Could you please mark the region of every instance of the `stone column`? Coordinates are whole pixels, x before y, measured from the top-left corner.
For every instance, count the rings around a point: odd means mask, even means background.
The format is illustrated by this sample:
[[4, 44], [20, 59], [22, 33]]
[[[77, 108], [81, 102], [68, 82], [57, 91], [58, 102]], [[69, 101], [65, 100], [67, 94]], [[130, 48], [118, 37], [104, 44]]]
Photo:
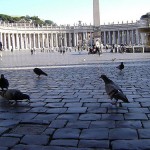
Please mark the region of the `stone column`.
[[115, 31], [113, 31], [113, 44], [116, 44], [116, 40]]
[[14, 33], [12, 33], [12, 49], [15, 50], [15, 44]]
[[22, 38], [22, 33], [20, 33], [20, 49], [23, 49], [23, 42], [22, 44], [23, 38], [22, 40], [23, 36]]
[[27, 36], [25, 32], [24, 38], [24, 42], [25, 40], [24, 44], [25, 42], [24, 47], [26, 50], [27, 48]]
[[130, 42], [129, 30], [127, 30], [127, 43], [129, 46]]
[[49, 34], [47, 32], [47, 41], [46, 39], [47, 43], [47, 48], [49, 48]]
[[135, 42], [134, 41], [134, 30], [132, 30], [132, 46]]
[[139, 41], [139, 33], [137, 28], [136, 33], [136, 44], [137, 44], [141, 43]]
[[33, 48], [32, 45], [31, 33], [29, 33], [29, 49]]
[[35, 49], [36, 48], [35, 37], [35, 33], [33, 33], [33, 48]]
[[109, 44], [111, 44], [111, 32], [109, 30]]
[[[78, 31], [76, 35], [76, 41], [77, 39], [76, 44], [78, 47]], [[90, 36], [91, 36], [91, 35], [90, 34]]]
[[67, 44], [66, 33], [64, 33], [64, 46], [67, 47]]
[[40, 33], [38, 33], [38, 48], [40, 49], [41, 48], [40, 45]]
[[17, 47], [18, 51], [20, 49], [19, 38], [19, 34], [17, 32], [16, 37]]
[[53, 50], [53, 33], [51, 33], [51, 47]]
[[42, 33], [42, 48], [45, 48], [44, 41], [44, 33]]
[[106, 45], [106, 31], [104, 31], [104, 43], [102, 44]]
[[8, 33], [8, 50], [12, 49], [11, 48], [10, 35], [10, 33]]
[[76, 45], [76, 33], [74, 31], [74, 48]]
[[4, 45], [5, 51], [7, 49], [6, 38], [6, 33], [4, 33]]
[[120, 45], [120, 31], [118, 29], [118, 45]]
[[56, 32], [55, 36], [56, 34], [55, 38], [55, 42], [57, 48], [58, 46], [58, 37]]
[[124, 31], [122, 31], [122, 44], [124, 44], [124, 39], [125, 41], [124, 35]]

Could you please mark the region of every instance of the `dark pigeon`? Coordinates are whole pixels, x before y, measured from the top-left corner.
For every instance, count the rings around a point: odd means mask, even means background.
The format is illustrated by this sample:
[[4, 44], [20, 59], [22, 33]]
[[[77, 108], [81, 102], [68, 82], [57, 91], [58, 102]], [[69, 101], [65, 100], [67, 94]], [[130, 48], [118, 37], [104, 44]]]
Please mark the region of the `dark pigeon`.
[[115, 68], [118, 68], [121, 72], [124, 68], [124, 65], [122, 61], [120, 65]]
[[128, 103], [129, 102], [127, 98], [123, 92], [117, 84], [116, 84], [105, 75], [101, 75], [100, 79], [101, 77], [105, 83], [105, 88], [106, 92], [112, 101], [112, 99], [114, 99], [117, 101], [114, 103], [111, 104], [115, 104], [116, 105], [118, 100], [120, 99], [121, 100], [124, 102]]
[[38, 75], [39, 78], [41, 76], [39, 75], [43, 75], [47, 76], [47, 73], [46, 73], [39, 68], [35, 68], [33, 69], [34, 73]]
[[29, 95], [25, 94], [23, 94], [20, 90], [14, 89], [9, 89], [7, 90], [1, 91], [0, 94], [2, 97], [10, 101], [14, 100], [16, 102], [20, 100], [26, 100], [24, 99], [30, 100], [30, 99]]
[[3, 92], [4, 89], [8, 89], [9, 85], [9, 84], [8, 80], [4, 77], [4, 74], [1, 74], [0, 82], [0, 86]]

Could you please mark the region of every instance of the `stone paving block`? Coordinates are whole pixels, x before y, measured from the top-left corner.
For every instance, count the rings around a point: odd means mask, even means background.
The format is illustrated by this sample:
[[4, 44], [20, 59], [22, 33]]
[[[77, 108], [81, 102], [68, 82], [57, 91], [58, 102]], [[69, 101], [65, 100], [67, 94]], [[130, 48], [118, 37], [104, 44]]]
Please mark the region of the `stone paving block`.
[[150, 139], [150, 130], [148, 129], [138, 129], [139, 137], [141, 139]]
[[80, 136], [80, 139], [85, 139], [83, 140], [88, 139], [92, 140], [103, 139], [108, 139], [108, 134], [109, 130], [106, 128], [98, 128], [96, 129], [83, 129]]
[[115, 139], [121, 140], [122, 139], [138, 139], [138, 135], [136, 129], [124, 128], [113, 128], [115, 129], [110, 129], [109, 134], [109, 139], [113, 140], [112, 139], [114, 140]]
[[68, 146], [77, 147], [78, 141], [79, 140], [75, 140], [65, 139], [67, 140], [61, 139], [57, 139], [59, 140], [52, 140], [50, 143], [50, 145], [63, 146], [70, 147]]
[[46, 107], [51, 107], [49, 108], [53, 107], [51, 108], [63, 107], [65, 103], [49, 103], [44, 106]]
[[0, 115], [0, 119], [1, 118], [5, 119], [3, 118], [7, 119], [5, 118], [9, 119], [18, 120], [33, 119], [37, 114], [33, 113], [3, 113]]
[[17, 144], [20, 140], [19, 138], [9, 137], [0, 137], [0, 147], [12, 147]]
[[39, 114], [33, 119], [38, 120], [43, 120], [52, 121], [59, 115], [57, 114]]
[[150, 140], [148, 139], [140, 139], [138, 140], [116, 140], [111, 142], [112, 148], [112, 150], [149, 150], [150, 146]]
[[33, 113], [31, 112], [36, 113], [43, 113], [47, 111], [47, 108], [43, 107], [35, 107], [30, 110], [28, 111], [30, 112]]
[[43, 131], [42, 134], [45, 135], [52, 136], [56, 129], [52, 128], [45, 128], [47, 129]]
[[54, 133], [53, 138], [56, 139], [78, 139], [80, 134], [80, 130], [78, 129], [64, 128], [60, 128], [62, 129], [57, 129]]
[[140, 113], [140, 112], [143, 113], [150, 113], [150, 110], [147, 108], [127, 108], [129, 109], [129, 113], [137, 113], [135, 112]]
[[35, 135], [42, 134], [44, 131], [48, 126], [49, 125], [45, 125], [31, 124], [19, 124], [19, 125], [15, 127], [11, 130], [8, 132], [11, 134], [20, 134], [24, 135], [28, 134]]
[[104, 121], [92, 121], [89, 128], [115, 128], [115, 121], [111, 121], [108, 120]]
[[1, 147], [0, 145], [0, 150], [8, 150], [8, 148], [6, 147]]
[[49, 138], [49, 136], [43, 135], [26, 135], [21, 139], [20, 143], [29, 145], [33, 144], [31, 145], [44, 145], [48, 144]]
[[48, 147], [44, 146], [36, 145], [29, 144], [31, 145], [18, 144], [11, 149], [13, 150], [46, 150], [47, 149], [48, 150]]
[[117, 120], [115, 121], [120, 120], [124, 120], [123, 114], [119, 114], [115, 113], [117, 114], [102, 114], [102, 120]]
[[64, 98], [62, 101], [62, 102], [67, 103], [73, 103], [81, 101], [80, 100], [80, 98]]
[[100, 107], [100, 103], [91, 103], [85, 102], [84, 104], [83, 102], [83, 107], [90, 107], [88, 108], [93, 107], [98, 107], [96, 108]]
[[[117, 103], [117, 107], [108, 107], [108, 111], [106, 112], [113, 114], [111, 113], [115, 113], [118, 114], [116, 113], [120, 114], [124, 113], [128, 113], [129, 109], [128, 111], [128, 108], [124, 107], [126, 108], [118, 106], [118, 105]], [[121, 104], [122, 104], [122, 103], [121, 102]]]
[[66, 125], [67, 121], [65, 120], [53, 120], [49, 126], [51, 128], [62, 128]]
[[87, 102], [91, 103], [95, 102], [93, 103], [97, 102], [97, 99], [91, 98], [82, 98], [80, 101], [80, 102], [85, 103], [86, 102], [87, 104]]
[[123, 121], [116, 121], [116, 127], [119, 128], [130, 128], [137, 129], [142, 128], [142, 124], [141, 121], [135, 120], [137, 121], [132, 120], [134, 121], [130, 120], [132, 121], [125, 120]]
[[79, 120], [89, 121], [90, 120], [100, 120], [101, 118], [101, 114], [93, 114], [87, 113], [89, 114], [81, 114], [79, 118]]
[[109, 150], [109, 140], [80, 140], [79, 145], [79, 147], [85, 148], [85, 147], [89, 148], [98, 149], [107, 149], [108, 148]]
[[20, 121], [12, 120], [1, 120], [0, 123], [0, 127], [12, 127], [18, 124], [19, 122]]
[[142, 102], [141, 105], [143, 107], [150, 107], [150, 102]]
[[66, 112], [67, 113], [75, 113], [76, 114], [81, 113], [85, 113], [87, 109], [87, 107], [70, 107], [72, 108], [68, 108]]
[[95, 107], [91, 107], [87, 109], [87, 112], [90, 113], [96, 113], [100, 114], [108, 112], [107, 111], [107, 109], [105, 108], [99, 108]]
[[62, 119], [70, 121], [75, 120], [77, 120], [79, 118], [79, 114], [62, 114], [58, 115], [57, 119], [59, 119], [64, 120]]
[[146, 120], [148, 121], [142, 121], [143, 127], [146, 128], [150, 128], [150, 120]]
[[57, 114], [65, 113], [67, 109], [68, 108], [48, 108], [46, 112], [46, 113]]
[[90, 124], [90, 121], [80, 121], [76, 120], [78, 121], [69, 121], [66, 126], [67, 128], [71, 128], [84, 129], [88, 128]]
[[145, 113], [127, 113], [125, 114], [124, 115], [125, 119], [128, 120], [148, 120], [148, 118]]
[[150, 100], [150, 96], [148, 94], [148, 98], [142, 98], [144, 97], [140, 98], [135, 98], [134, 101], [137, 102], [141, 102], [141, 103], [145, 102], [149, 102]]
[[5, 127], [0, 127], [0, 135], [1, 135], [10, 129]]
[[63, 106], [66, 107], [82, 107], [83, 104], [79, 102], [73, 102], [71, 103], [67, 103]]

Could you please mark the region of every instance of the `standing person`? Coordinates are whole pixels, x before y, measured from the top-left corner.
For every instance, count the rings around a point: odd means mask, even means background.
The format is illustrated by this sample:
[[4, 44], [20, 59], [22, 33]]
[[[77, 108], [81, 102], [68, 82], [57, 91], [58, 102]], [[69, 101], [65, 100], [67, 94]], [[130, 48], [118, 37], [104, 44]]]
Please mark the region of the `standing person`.
[[100, 57], [100, 44], [97, 38], [96, 43], [96, 53], [97, 51]]

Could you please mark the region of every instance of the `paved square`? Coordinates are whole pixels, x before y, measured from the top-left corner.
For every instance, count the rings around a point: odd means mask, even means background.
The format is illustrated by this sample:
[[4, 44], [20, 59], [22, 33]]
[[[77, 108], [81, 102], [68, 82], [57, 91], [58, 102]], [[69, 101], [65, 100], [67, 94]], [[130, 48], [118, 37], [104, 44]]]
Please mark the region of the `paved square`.
[[[149, 134], [150, 122], [150, 53], [134, 53], [119, 54], [113, 53], [103, 53], [102, 56], [96, 55], [88, 55], [86, 50], [80, 53], [74, 51], [70, 52], [67, 52], [63, 55], [57, 52], [43, 52], [37, 51], [36, 54], [31, 55], [29, 51], [17, 51], [15, 52], [3, 52], [3, 56], [0, 61], [0, 73], [3, 73], [8, 80], [10, 85], [9, 88], [16, 88], [25, 93], [29, 94], [31, 98], [30, 102], [25, 101], [19, 102], [13, 106], [8, 104], [7, 101], [0, 97], [0, 149], [3, 150], [37, 149], [48, 150], [92, 150], [96, 149], [99, 150], [103, 149], [107, 150], [136, 149], [150, 149], [150, 138]], [[130, 103], [122, 103], [122, 107], [118, 107], [112, 106], [104, 88], [104, 82], [99, 78], [101, 74], [105, 74], [118, 84], [129, 99]], [[33, 72], [33, 67], [40, 67], [49, 75], [46, 77], [42, 75], [39, 79]], [[121, 73], [116, 67], [121, 63], [119, 62], [124, 61], [125, 68]], [[115, 61], [111, 60], [116, 57]]]

